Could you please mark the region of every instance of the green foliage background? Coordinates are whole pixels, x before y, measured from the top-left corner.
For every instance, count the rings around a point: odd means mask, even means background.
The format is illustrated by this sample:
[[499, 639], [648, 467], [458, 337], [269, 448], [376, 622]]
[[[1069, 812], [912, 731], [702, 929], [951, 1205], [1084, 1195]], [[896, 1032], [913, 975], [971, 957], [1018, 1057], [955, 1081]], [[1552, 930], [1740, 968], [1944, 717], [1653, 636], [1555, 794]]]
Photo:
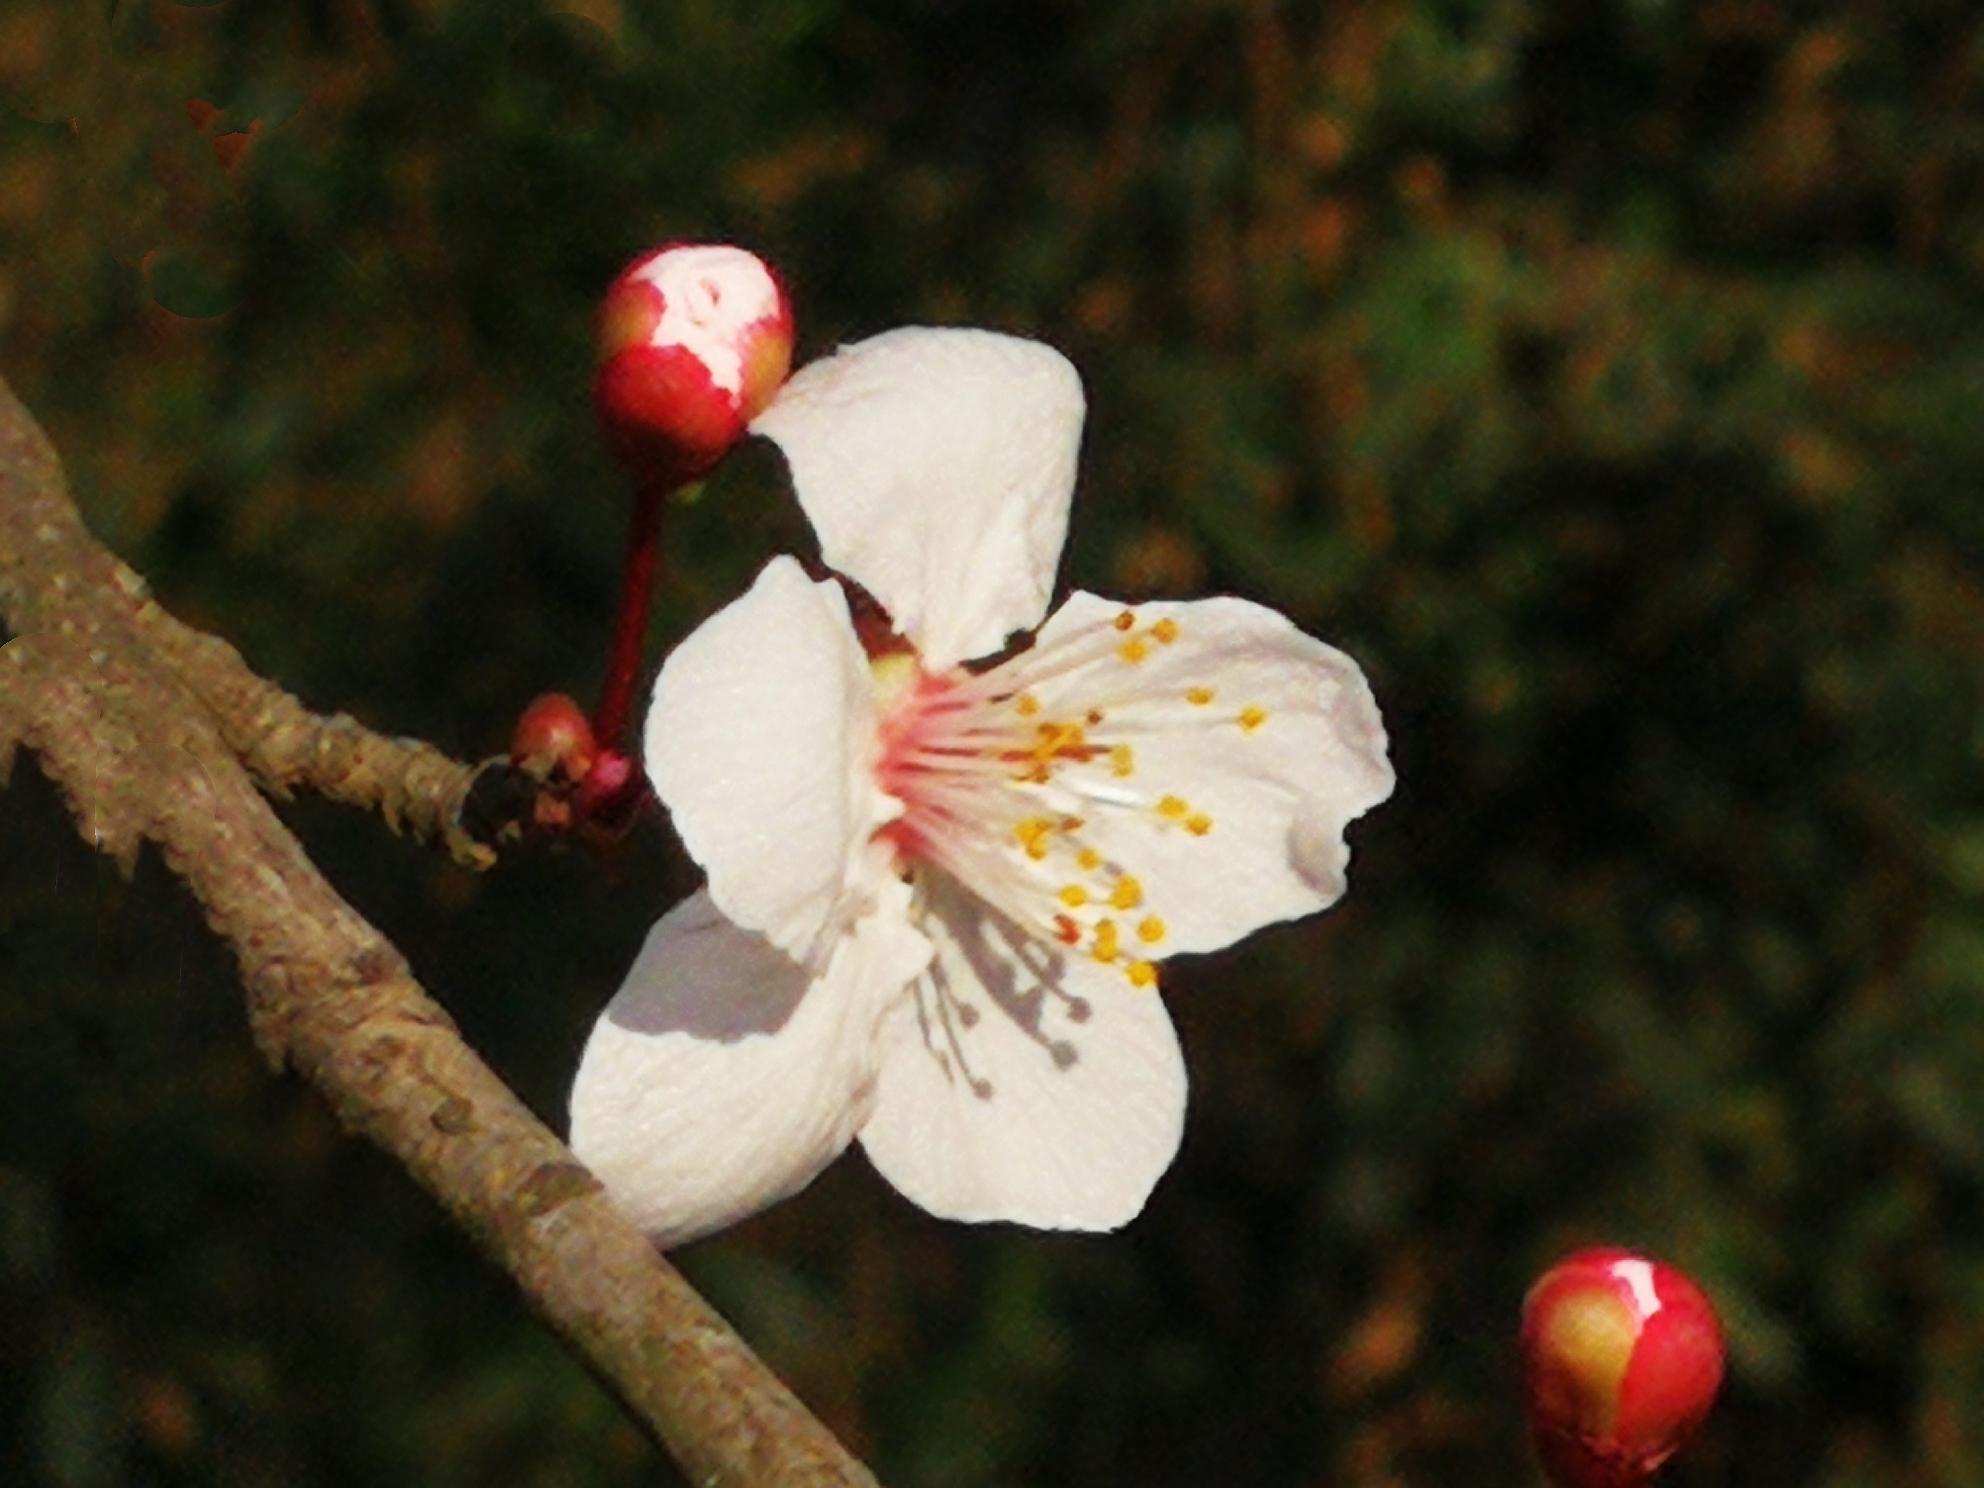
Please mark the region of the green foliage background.
[[[669, 236], [744, 241], [782, 266], [811, 352], [906, 321], [984, 324], [1047, 338], [1082, 368], [1093, 406], [1066, 580], [1127, 595], [1239, 592], [1272, 602], [1363, 660], [1387, 713], [1401, 790], [1358, 829], [1348, 901], [1166, 979], [1196, 1085], [1183, 1155], [1135, 1226], [1099, 1239], [949, 1227], [911, 1210], [852, 1156], [802, 1197], [682, 1258], [774, 1363], [894, 1485], [1528, 1483], [1510, 1345], [1522, 1288], [1559, 1250], [1596, 1240], [1641, 1245], [1692, 1267], [1722, 1305], [1734, 1348], [1727, 1398], [1676, 1484], [1984, 1482], [1984, 110], [1984, 16], [1955, 0], [1330, 0], [551, 0], [5, 1], [0, 23], [0, 366], [57, 438], [92, 522], [182, 616], [219, 631], [311, 703], [480, 756], [538, 690], [597, 688], [626, 508], [586, 403], [592, 302], [627, 255]], [[29, 764], [0, 798], [0, 1481], [60, 1484], [621, 1484], [674, 1479], [412, 1187], [253, 1055], [226, 959], [154, 860], [128, 885], [83, 849]], [[474, 881], [349, 815], [303, 801], [285, 811], [345, 893], [389, 932], [498, 1068], [555, 1123], [579, 1044], [650, 922], [695, 876], [660, 824], [615, 864], [550, 854]], [[747, 451], [674, 517], [655, 655], [804, 535], [767, 452]]]

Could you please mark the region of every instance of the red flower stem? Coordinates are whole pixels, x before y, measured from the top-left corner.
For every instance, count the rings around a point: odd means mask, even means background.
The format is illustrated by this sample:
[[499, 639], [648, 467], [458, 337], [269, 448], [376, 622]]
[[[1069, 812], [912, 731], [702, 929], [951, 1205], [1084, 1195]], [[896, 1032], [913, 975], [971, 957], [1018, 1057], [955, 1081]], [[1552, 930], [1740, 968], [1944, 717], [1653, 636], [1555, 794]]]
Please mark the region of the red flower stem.
[[651, 608], [664, 500], [673, 486], [650, 480], [641, 482], [635, 494], [614, 636], [602, 693], [594, 716], [593, 733], [600, 748], [622, 750], [635, 687], [641, 671], [642, 652]]

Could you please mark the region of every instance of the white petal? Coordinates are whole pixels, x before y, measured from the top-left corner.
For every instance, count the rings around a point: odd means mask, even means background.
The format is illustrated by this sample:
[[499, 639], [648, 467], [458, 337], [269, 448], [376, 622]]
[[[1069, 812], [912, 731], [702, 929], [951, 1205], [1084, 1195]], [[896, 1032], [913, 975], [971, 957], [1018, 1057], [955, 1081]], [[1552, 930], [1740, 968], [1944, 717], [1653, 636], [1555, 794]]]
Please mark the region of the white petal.
[[662, 668], [644, 730], [645, 767], [689, 851], [708, 873], [710, 895], [727, 916], [815, 968], [844, 924], [868, 907], [862, 893], [866, 844], [895, 808], [873, 784], [871, 764], [876, 744], [872, 678], [852, 629], [839, 585], [812, 582], [792, 558], [777, 558], [765, 568], [751, 590], [706, 622], [674, 651]]
[[[1344, 892], [1346, 824], [1385, 799], [1394, 787], [1384, 728], [1357, 663], [1263, 607], [1233, 598], [1127, 607], [1077, 592], [1042, 629], [1034, 649], [998, 670], [1027, 688], [1044, 719], [1099, 717], [1086, 736], [1100, 746], [1126, 745], [1128, 754], [1099, 753], [1090, 761], [1058, 762], [1045, 796], [1085, 820], [1075, 842], [1099, 853], [1106, 868], [1087, 880], [1069, 873], [1065, 849], [1032, 867], [1049, 889], [1070, 878], [1087, 886], [1093, 903], [1104, 901], [1117, 870], [1134, 876], [1143, 892], [1135, 913], [1119, 917], [1124, 945], [1151, 956], [1220, 948], [1260, 926], [1324, 909]], [[1164, 933], [1146, 946], [1130, 938], [1138, 915], [1151, 916]]]
[[906, 889], [889, 912], [872, 915], [839, 941], [825, 974], [816, 979], [760, 936], [736, 927], [700, 892], [655, 925], [622, 988], [599, 1019], [584, 1052], [571, 1097], [571, 1145], [629, 1217], [664, 1248], [731, 1224], [802, 1187], [844, 1149], [874, 1102], [877, 1018], [929, 958], [930, 947], [905, 918]]
[[1009, 1220], [1041, 1228], [1106, 1231], [1134, 1218], [1178, 1149], [1187, 1080], [1175, 1033], [1154, 988], [1137, 990], [1116, 970], [1035, 939], [938, 873], [923, 884], [929, 907], [921, 925], [937, 946], [937, 958], [912, 998], [896, 1005], [882, 1026], [880, 1078], [874, 1112], [859, 1137], [878, 1170], [905, 1196], [939, 1217], [970, 1221]]
[[826, 563], [861, 583], [880, 601], [932, 670], [999, 650], [1011, 632], [1033, 628], [1045, 614], [1065, 533], [1084, 410], [1080, 378], [1064, 357], [1042, 344], [979, 330], [903, 328], [849, 346], [799, 371], [751, 427], [778, 442], [789, 464], [799, 499], [818, 534]]

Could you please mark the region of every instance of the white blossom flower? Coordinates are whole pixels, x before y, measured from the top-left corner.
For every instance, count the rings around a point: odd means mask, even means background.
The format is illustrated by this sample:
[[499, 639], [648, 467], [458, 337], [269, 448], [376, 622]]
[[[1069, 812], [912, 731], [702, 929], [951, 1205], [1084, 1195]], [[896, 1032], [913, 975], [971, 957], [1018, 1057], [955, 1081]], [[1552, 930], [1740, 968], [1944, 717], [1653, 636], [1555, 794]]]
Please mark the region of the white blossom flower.
[[[1187, 1079], [1154, 968], [1168, 954], [1217, 950], [1260, 926], [1324, 909], [1344, 890], [1346, 825], [1393, 789], [1382, 722], [1357, 664], [1261, 606], [1231, 598], [1123, 605], [1077, 591], [1044, 625], [1073, 485], [1084, 400], [1072, 366], [1043, 345], [973, 330], [903, 329], [851, 346], [800, 371], [753, 427], [781, 446], [827, 563], [879, 600], [901, 641], [864, 650], [845, 586], [781, 557], [667, 658], [645, 726], [645, 765], [708, 886], [661, 920], [589, 1040], [572, 1095], [572, 1144], [626, 1211], [664, 1246], [710, 1232], [802, 1187], [854, 1139], [897, 1190], [938, 1216], [1074, 1229], [1113, 1229], [1133, 1217], [1176, 1152]], [[1037, 625], [1031, 644], [992, 666], [970, 665]]]

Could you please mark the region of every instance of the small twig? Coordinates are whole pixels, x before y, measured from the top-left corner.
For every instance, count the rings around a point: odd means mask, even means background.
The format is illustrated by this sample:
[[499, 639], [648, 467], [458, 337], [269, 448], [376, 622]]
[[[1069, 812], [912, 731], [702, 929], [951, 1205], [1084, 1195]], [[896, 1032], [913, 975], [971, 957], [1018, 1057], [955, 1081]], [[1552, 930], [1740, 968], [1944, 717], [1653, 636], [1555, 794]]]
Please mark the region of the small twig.
[[23, 744], [63, 791], [83, 836], [130, 867], [145, 840], [156, 844], [237, 954], [258, 1047], [312, 1082], [346, 1126], [388, 1150], [514, 1278], [534, 1306], [672, 1451], [695, 1484], [870, 1485], [875, 1482], [607, 1200], [597, 1181], [475, 1055], [389, 943], [334, 893], [256, 789], [246, 764], [272, 789], [303, 780], [445, 838], [471, 773], [423, 745], [380, 739], [346, 720], [320, 720], [247, 669], [232, 648], [180, 625], [148, 599], [142, 580], [89, 537], [69, 500], [53, 450], [14, 395], [0, 383], [0, 620], [16, 638], [0, 648], [0, 780]]
[[182, 625], [155, 604], [146, 603], [140, 617], [158, 645], [159, 654], [211, 712], [227, 743], [262, 787], [283, 799], [300, 786], [339, 802], [378, 812], [393, 830], [439, 846], [463, 866], [480, 869], [494, 865], [493, 845], [473, 839], [461, 826], [461, 808], [476, 779], [479, 768], [456, 760], [422, 741], [379, 735], [346, 714], [322, 715], [311, 712], [287, 692], [250, 671], [231, 645]]
[[139, 585], [135, 621], [156, 655], [209, 710], [228, 745], [264, 789], [283, 798], [300, 786], [340, 802], [379, 812], [393, 829], [441, 847], [461, 865], [482, 870], [496, 861], [492, 844], [471, 837], [461, 825], [461, 808], [479, 771], [422, 742], [376, 734], [345, 713], [327, 716], [311, 712], [287, 692], [252, 671], [231, 644], [185, 625], [143, 595], [141, 578], [120, 563], [117, 579]]

